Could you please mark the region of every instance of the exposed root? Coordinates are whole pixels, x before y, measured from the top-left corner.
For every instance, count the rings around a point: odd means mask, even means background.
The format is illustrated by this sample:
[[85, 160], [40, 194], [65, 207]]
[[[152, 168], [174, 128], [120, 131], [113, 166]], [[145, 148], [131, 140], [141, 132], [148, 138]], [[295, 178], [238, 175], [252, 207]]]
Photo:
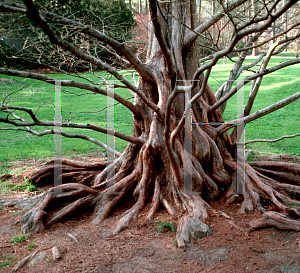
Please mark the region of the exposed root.
[[97, 174], [107, 166], [111, 164], [111, 162], [106, 163], [105, 161], [92, 163], [90, 162], [82, 162], [66, 159], [54, 159], [56, 160], [51, 160], [47, 162], [38, 170], [34, 172], [29, 175], [28, 179], [39, 185], [45, 185], [52, 184], [53, 182], [54, 173], [55, 169], [56, 169], [62, 172], [61, 176], [57, 179], [62, 179], [63, 183], [75, 182], [76, 183], [89, 184], [93, 179], [96, 174]]
[[276, 161], [278, 162], [286, 160], [292, 161], [299, 164], [300, 162], [300, 156], [289, 155], [285, 154], [281, 154], [269, 155], [260, 153], [256, 151], [252, 151], [254, 154], [263, 156], [265, 162], [266, 161]]
[[210, 143], [211, 151], [212, 163], [212, 167], [211, 176], [217, 181], [225, 186], [228, 186], [230, 182], [230, 177], [229, 175], [224, 168], [223, 164], [223, 160], [220, 152], [219, 149], [214, 141], [208, 136], [207, 137], [207, 138]]
[[130, 186], [130, 184], [124, 191], [120, 192], [113, 192], [110, 188], [109, 193], [108, 192], [104, 193], [103, 197], [97, 203], [97, 205], [95, 209], [95, 217], [92, 223], [96, 225], [100, 224], [109, 214], [117, 203], [124, 197], [128, 190]]
[[202, 222], [196, 217], [192, 215], [186, 215], [181, 218], [179, 225], [180, 228], [178, 229], [177, 238], [178, 247], [182, 247], [190, 244], [191, 242], [191, 238], [202, 238], [205, 236], [212, 235], [212, 231], [210, 227], [206, 224]]
[[288, 183], [300, 185], [300, 165], [295, 163], [277, 162], [276, 160], [275, 162], [271, 161], [259, 161], [257, 162], [250, 162], [250, 165], [256, 170], [263, 174], [265, 174], [272, 177], [272, 178], [277, 180], [280, 179]]
[[[123, 178], [129, 173], [132, 172], [132, 168], [135, 164], [134, 163], [138, 153], [138, 146], [133, 144], [129, 144], [128, 146], [121, 156], [116, 160], [104, 168], [103, 171], [96, 176], [94, 182], [94, 187], [114, 177], [115, 181], [115, 182], [119, 181]], [[144, 145], [140, 150], [140, 152], [144, 149]]]
[[273, 227], [284, 230], [289, 230], [300, 231], [300, 221], [296, 220], [288, 219], [287, 215], [273, 211], [268, 211], [262, 215], [262, 218], [253, 221], [249, 223], [250, 227], [252, 230], [262, 228], [269, 227]]
[[43, 193], [36, 196], [22, 199], [13, 199], [15, 200], [8, 199], [1, 197], [0, 204], [3, 206], [14, 206], [21, 210], [26, 210], [31, 209], [39, 202], [45, 197], [45, 193]]
[[93, 185], [94, 177], [100, 172], [98, 171], [74, 171], [76, 172], [71, 172], [62, 174], [59, 176], [57, 180], [62, 181], [64, 182], [62, 183], [78, 183], [83, 184], [88, 186], [92, 186]]
[[[5, 205], [16, 205], [26, 207], [37, 205], [25, 214], [20, 221], [22, 233], [38, 232], [78, 211], [88, 207], [95, 207], [93, 224], [99, 225], [109, 215], [116, 205], [133, 189], [133, 197], [136, 202], [131, 208], [124, 213], [114, 229], [113, 235], [126, 228], [132, 220], [136, 219], [145, 206], [148, 199], [148, 193], [152, 194], [152, 204], [144, 223], [152, 220], [160, 205], [172, 216], [186, 211], [179, 223], [177, 231], [177, 242], [179, 247], [187, 245], [194, 239], [213, 234], [212, 230], [205, 222], [210, 213], [215, 213], [205, 200], [214, 200], [219, 198], [222, 192], [227, 191], [227, 206], [242, 196], [243, 200], [239, 213], [253, 213], [256, 207], [263, 213], [262, 218], [250, 223], [251, 229], [273, 226], [283, 229], [300, 230], [300, 222], [294, 219], [299, 219], [300, 195], [299, 164], [272, 162], [256, 162], [242, 166], [240, 156], [237, 163], [232, 160], [234, 156], [222, 141], [221, 136], [212, 138], [197, 125], [197, 133], [199, 139], [203, 142], [205, 147], [193, 147], [191, 153], [185, 150], [179, 136], [175, 142], [178, 165], [178, 172], [182, 178], [190, 177], [191, 185], [186, 185], [185, 181], [177, 181], [166, 150], [161, 147], [154, 149], [148, 142], [138, 150], [134, 145], [130, 146], [119, 159], [108, 165], [104, 162], [96, 163], [83, 163], [70, 160], [54, 161], [48, 162], [38, 171], [31, 175], [31, 179], [41, 183], [47, 183], [56, 168], [62, 168], [61, 179], [66, 183], [52, 188], [42, 195], [21, 202], [11, 201], [0, 202]], [[266, 203], [273, 205], [273, 209], [285, 213], [269, 212], [262, 206]], [[57, 210], [51, 217], [47, 216], [52, 210]], [[202, 145], [194, 140], [193, 145]], [[236, 181], [244, 181], [238, 186]], [[278, 172], [281, 176], [275, 177]], [[70, 183], [74, 181], [79, 183]]]
[[290, 184], [280, 183], [271, 178], [264, 175], [258, 172], [256, 172], [257, 174], [264, 183], [270, 186], [276, 190], [279, 191], [283, 192], [289, 196], [293, 196], [300, 197], [300, 186], [292, 185]]
[[50, 220], [49, 220], [45, 226], [46, 227], [58, 222], [77, 211], [78, 210], [79, 210], [90, 205], [90, 204], [94, 198], [93, 194], [88, 196], [84, 197], [77, 200], [66, 206], [54, 214]]
[[203, 185], [201, 188], [201, 184], [199, 185], [198, 183], [198, 190], [202, 191], [202, 187], [208, 200], [213, 200], [218, 198], [220, 194], [219, 188], [218, 187], [216, 183], [206, 174], [198, 160], [194, 157], [195, 156], [190, 155], [191, 159], [192, 162], [194, 167], [203, 179]]
[[27, 264], [35, 257], [38, 252], [41, 252], [38, 250], [33, 253], [27, 256], [17, 263], [15, 267], [13, 268], [12, 272], [16, 272], [26, 265]]
[[164, 198], [163, 198], [161, 194], [161, 202], [165, 208], [167, 212], [171, 215], [174, 215], [175, 214], [175, 210], [173, 206]]
[[[114, 207], [126, 194], [133, 184], [135, 184], [142, 170], [142, 153], [140, 153], [138, 159], [139, 157], [138, 163], [134, 171], [116, 183], [112, 185], [108, 185], [107, 191], [103, 193], [103, 196], [97, 201], [95, 209], [95, 217], [92, 223], [96, 225], [100, 224], [109, 214]], [[107, 184], [110, 181], [107, 181], [93, 187], [99, 187], [103, 183]], [[123, 172], [122, 168], [119, 172]], [[142, 150], [144, 149], [142, 146]]]
[[[47, 215], [46, 211], [50, 206], [53, 200], [68, 198], [67, 199], [79, 197], [83, 195], [93, 195], [98, 194], [98, 191], [92, 189], [86, 186], [79, 184], [69, 183], [71, 184], [66, 184], [51, 188], [47, 191], [43, 197], [39, 202], [36, 207], [33, 208], [29, 211], [24, 214], [19, 223], [21, 224], [21, 229], [23, 233], [40, 232], [45, 229], [44, 223], [43, 222], [43, 218]], [[56, 214], [55, 217], [58, 217], [60, 221], [64, 216], [69, 215], [74, 209], [80, 205], [81, 202], [75, 201], [74, 207], [71, 205], [67, 206], [67, 208], [60, 213]]]
[[250, 165], [246, 164], [246, 172], [258, 188], [269, 197], [272, 202], [279, 210], [283, 211], [287, 211], [288, 208], [278, 201], [274, 194], [274, 189], [273, 189], [269, 186], [265, 184], [260, 180], [256, 174], [256, 172], [252, 169]]
[[36, 208], [34, 208], [27, 212], [25, 214], [21, 219], [19, 223], [20, 223], [21, 227], [21, 231], [25, 234], [33, 232], [36, 233], [43, 231], [45, 228], [44, 224], [43, 223], [43, 218], [48, 214], [39, 207]]
[[191, 243], [191, 239], [200, 238], [212, 234], [212, 230], [208, 225], [200, 221], [208, 218], [207, 207], [211, 208], [199, 195], [193, 194], [189, 195], [182, 192], [181, 191], [181, 195], [184, 200], [183, 201], [186, 205], [188, 209], [188, 213], [182, 217], [179, 223], [177, 233], [177, 239], [178, 247], [182, 247]]
[[150, 209], [146, 219], [145, 222], [145, 223], [151, 220], [152, 220], [153, 217], [158, 210], [160, 203], [160, 192], [161, 175], [157, 177], [156, 176], [155, 182], [154, 195], [153, 193], [152, 202], [151, 209]]
[[141, 209], [143, 209], [146, 203], [148, 191], [148, 186], [150, 181], [151, 181], [153, 173], [152, 172], [151, 163], [152, 163], [149, 156], [149, 150], [147, 147], [142, 153], [142, 164], [143, 170], [142, 177], [139, 184], [138, 191], [136, 194], [138, 194], [138, 199], [135, 205], [130, 209], [124, 213], [125, 215], [120, 219], [115, 228], [112, 234], [116, 234], [127, 227], [131, 221], [132, 220], [137, 218], [137, 216]]
[[[103, 171], [96, 176], [94, 182], [94, 186], [100, 185], [99, 184], [103, 181], [108, 180], [111, 178], [115, 177], [115, 176], [118, 172], [121, 166], [121, 158], [120, 158], [114, 162], [106, 167]], [[121, 180], [124, 176], [120, 178]]]

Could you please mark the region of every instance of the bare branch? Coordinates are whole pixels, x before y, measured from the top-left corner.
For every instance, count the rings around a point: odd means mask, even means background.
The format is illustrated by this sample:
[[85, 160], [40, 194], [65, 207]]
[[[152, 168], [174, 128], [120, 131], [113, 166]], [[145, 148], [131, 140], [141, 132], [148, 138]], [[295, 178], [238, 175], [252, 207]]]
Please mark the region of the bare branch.
[[[240, 49], [235, 49], [231, 52], [239, 52], [252, 49], [255, 48], [261, 47], [263, 45], [285, 34], [294, 29], [298, 26], [300, 25], [300, 23], [296, 23], [286, 30], [276, 35], [275, 36], [265, 40], [262, 42], [252, 46], [248, 46]], [[286, 42], [294, 40], [298, 38], [299, 36], [300, 35], [296, 35], [285, 39], [283, 42]]]
[[[81, 123], [72, 123], [74, 124], [68, 123], [61, 123], [61, 127], [87, 129], [110, 135], [115, 136], [126, 141], [139, 145], [142, 145], [146, 142], [140, 138], [132, 136], [129, 136], [120, 132], [112, 130], [113, 129], [108, 129], [95, 125], [87, 123], [79, 124]], [[42, 126], [54, 126], [59, 123], [57, 122], [48, 122], [40, 121], [33, 113], [31, 109], [23, 107], [18, 107], [18, 109], [14, 109], [17, 108], [13, 106], [9, 106], [5, 106], [0, 108], [0, 111], [6, 111], [12, 109], [13, 109], [26, 112], [30, 114], [30, 115], [34, 121], [32, 122], [27, 122], [23, 119], [19, 118], [17, 118], [23, 122], [18, 122], [11, 120], [7, 117], [7, 118], [0, 117], [0, 122], [13, 125], [17, 127], [21, 127]]]
[[238, 145], [245, 145], [258, 142], [271, 142], [273, 143], [279, 141], [283, 139], [297, 137], [295, 136], [300, 136], [300, 133], [296, 133], [298, 134], [283, 136], [281, 137], [273, 140], [263, 139], [257, 139], [249, 141], [243, 142], [245, 143], [241, 142], [235, 143]]
[[288, 61], [272, 67], [259, 72], [247, 77], [243, 80], [238, 83], [234, 88], [223, 97], [210, 107], [209, 112], [212, 112], [226, 101], [232, 97], [237, 91], [252, 80], [260, 77], [274, 72], [285, 67], [296, 64], [300, 63], [300, 59], [293, 59], [295, 60]]
[[263, 23], [259, 23], [254, 26], [247, 28], [245, 27], [249, 25], [247, 24], [239, 28], [238, 32], [238, 36], [241, 37], [245, 37], [245, 36], [250, 34], [255, 33], [262, 31], [271, 26], [272, 23], [276, 21], [276, 19], [277, 19], [292, 6], [298, 1], [296, 0], [290, 0], [286, 2], [286, 4], [273, 15], [268, 15], [265, 20], [265, 18], [260, 21], [266, 21]]
[[[223, 17], [225, 16], [225, 15], [224, 11], [219, 11], [210, 18], [196, 28], [195, 27], [194, 31], [187, 34], [184, 40], [184, 48], [188, 48], [200, 35], [202, 33], [208, 29], [214, 24], [218, 21]], [[230, 11], [234, 9], [243, 3], [247, 2], [245, 1], [247, 0], [238, 0], [231, 2], [228, 6], [227, 11]]]
[[273, 112], [284, 107], [300, 98], [300, 92], [297, 93], [270, 106], [256, 112], [246, 117], [237, 119], [238, 120], [233, 120], [226, 122], [227, 124], [219, 126], [217, 130], [218, 134], [222, 134], [223, 133], [229, 129], [235, 126], [234, 124], [239, 124], [248, 123]]
[[[63, 24], [76, 26], [79, 30], [88, 35], [92, 37], [96, 38], [110, 46], [116, 50], [122, 53], [123, 55], [138, 72], [140, 76], [146, 79], [151, 80], [152, 78], [146, 67], [138, 58], [134, 56], [133, 52], [127, 47], [123, 44], [93, 28], [89, 26], [64, 17], [56, 14], [44, 11], [41, 11], [40, 14], [46, 18], [57, 21]], [[24, 14], [27, 12], [25, 8], [18, 7], [2, 4], [0, 4], [0, 11], [16, 12]], [[24, 2], [30, 13], [34, 5], [29, 3], [32, 1], [25, 1]], [[29, 9], [27, 5], [30, 5]]]
[[[76, 81], [70, 80], [65, 80], [61, 81], [61, 86], [76, 87], [85, 90], [89, 90], [95, 93], [107, 96], [108, 95], [112, 97], [117, 101], [126, 107], [134, 114], [138, 116], [142, 115], [138, 109], [130, 102], [114, 92], [108, 90], [102, 89], [96, 86]], [[55, 79], [45, 75], [37, 73], [20, 71], [3, 68], [0, 68], [0, 73], [3, 74], [7, 75], [33, 79], [46, 82], [50, 84], [55, 84]]]
[[50, 130], [47, 130], [40, 132], [35, 131], [28, 127], [26, 128], [0, 128], [0, 130], [7, 130], [24, 131], [40, 137], [47, 135], [55, 134], [56, 135], [61, 135], [68, 138], [77, 138], [81, 139], [86, 140], [99, 146], [103, 148], [109, 152], [109, 153], [117, 155], [118, 157], [122, 154], [121, 153], [113, 149], [100, 141], [85, 135], [79, 134], [69, 134], [62, 131], [55, 131], [54, 129]]
[[66, 50], [72, 52], [76, 56], [81, 59], [89, 62], [104, 69], [124, 84], [125, 84], [127, 88], [132, 90], [154, 111], [155, 111], [160, 119], [163, 120], [163, 114], [159, 107], [149, 100], [143, 92], [136, 87], [128, 80], [118, 73], [117, 70], [106, 63], [92, 56], [85, 53], [79, 49], [74, 45], [70, 43], [64, 39], [56, 35], [52, 29], [45, 20], [36, 8], [32, 1], [33, 0], [24, 0], [24, 2], [27, 7], [27, 17], [32, 21], [39, 25], [43, 31], [47, 34], [49, 38], [52, 43], [62, 47]]

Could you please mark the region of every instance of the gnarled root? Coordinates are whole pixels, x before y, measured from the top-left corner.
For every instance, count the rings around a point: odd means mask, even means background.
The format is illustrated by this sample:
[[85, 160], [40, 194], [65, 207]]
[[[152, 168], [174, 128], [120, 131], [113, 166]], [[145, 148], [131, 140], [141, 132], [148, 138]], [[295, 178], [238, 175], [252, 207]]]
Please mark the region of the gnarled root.
[[54, 173], [55, 169], [60, 170], [62, 174], [56, 179], [62, 179], [64, 183], [74, 182], [78, 183], [87, 184], [91, 182], [96, 175], [108, 165], [113, 162], [107, 163], [103, 161], [101, 162], [97, 162], [93, 163], [89, 162], [81, 162], [68, 159], [54, 159], [56, 160], [51, 160], [47, 162], [40, 168], [29, 175], [28, 179], [39, 185], [48, 185], [53, 183]]
[[206, 224], [200, 221], [201, 220], [197, 217], [193, 216], [193, 214], [189, 214], [182, 217], [181, 221], [180, 219], [179, 227], [177, 235], [177, 241], [178, 247], [182, 247], [187, 245], [191, 243], [191, 238], [201, 238], [205, 236], [213, 234], [212, 233], [212, 231], [210, 227]]
[[177, 233], [177, 239], [178, 247], [182, 247], [191, 243], [191, 239], [201, 238], [208, 235], [212, 235], [212, 230], [208, 225], [201, 221], [207, 219], [208, 215], [207, 208], [211, 208], [199, 195], [195, 194], [188, 194], [181, 192], [182, 199], [188, 211], [187, 214], [182, 217], [179, 223]]
[[130, 209], [124, 213], [125, 215], [120, 219], [115, 228], [112, 234], [116, 234], [127, 227], [131, 221], [132, 220], [137, 218], [138, 213], [142, 210], [146, 203], [147, 198], [149, 181], [151, 181], [153, 176], [151, 164], [151, 158], [149, 155], [149, 151], [148, 147], [143, 150], [141, 154], [142, 160], [142, 169], [143, 167], [142, 177], [134, 192], [134, 196], [138, 196], [138, 198], [136, 204]]
[[282, 180], [288, 183], [293, 184], [298, 184], [299, 186], [300, 180], [300, 165], [295, 163], [277, 162], [276, 160], [275, 162], [269, 161], [260, 161], [256, 162], [251, 162], [250, 164], [255, 170], [260, 172], [261, 173], [269, 176], [277, 180]]
[[[96, 185], [92, 187], [97, 188], [104, 186], [102, 185], [107, 185], [107, 191], [103, 193], [103, 196], [97, 201], [95, 209], [95, 217], [92, 223], [96, 225], [100, 224], [109, 214], [116, 204], [125, 196], [128, 191], [137, 181], [142, 169], [142, 152], [145, 148], [143, 146], [138, 157], [138, 163], [134, 171], [123, 178], [121, 179], [119, 178], [124, 176], [123, 172], [127, 172], [127, 166], [122, 166], [116, 176], [120, 179], [119, 181], [113, 178], [105, 182], [98, 184], [101, 180], [98, 179]], [[114, 184], [111, 184], [111, 180], [113, 180]]]
[[24, 234], [33, 232], [37, 233], [42, 231], [46, 228], [45, 227], [43, 223], [43, 218], [48, 214], [39, 207], [36, 208], [34, 208], [27, 212], [25, 214], [21, 219], [20, 222], [19, 222], [21, 226], [21, 230]]
[[33, 197], [30, 197], [22, 199], [14, 199], [0, 198], [0, 205], [5, 206], [11, 207], [13, 206], [21, 210], [28, 210], [32, 208], [39, 202], [44, 198], [45, 194], [46, 193], [42, 193]]
[[287, 215], [282, 213], [280, 213], [273, 211], [268, 211], [262, 215], [262, 218], [253, 221], [249, 223], [251, 230], [268, 227], [274, 227], [279, 229], [286, 230], [300, 231], [300, 221], [296, 220], [289, 219]]
[[99, 193], [98, 191], [84, 185], [72, 183], [50, 188], [45, 194], [42, 199], [38, 202], [36, 206], [29, 211], [24, 214], [20, 221], [21, 229], [23, 233], [40, 232], [45, 229], [43, 219], [47, 214], [47, 210], [51, 208], [52, 200], [62, 199], [66, 199], [68, 200], [86, 195], [89, 196], [84, 199], [80, 199], [68, 205], [62, 210], [55, 214], [54, 213], [54, 218], [50, 219], [50, 223], [54, 223], [70, 214], [79, 208], [91, 201], [95, 194]]

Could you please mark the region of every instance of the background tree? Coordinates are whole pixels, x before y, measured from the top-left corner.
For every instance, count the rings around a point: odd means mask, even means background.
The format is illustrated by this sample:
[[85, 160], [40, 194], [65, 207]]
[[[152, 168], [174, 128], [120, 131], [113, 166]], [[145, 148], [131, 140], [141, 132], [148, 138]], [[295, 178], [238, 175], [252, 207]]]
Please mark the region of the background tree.
[[[39, 29], [32, 26], [26, 16], [22, 16], [16, 17], [9, 13], [2, 13], [0, 19], [0, 29], [1, 33], [0, 50], [1, 65], [5, 65], [10, 68], [20, 69], [48, 68], [52, 66], [71, 71], [86, 71], [90, 69], [89, 63], [75, 57], [67, 51], [62, 49], [58, 50], [49, 40], [47, 36]], [[126, 5], [124, 0], [117, 0], [109, 1], [105, 0], [83, 1], [85, 0], [77, 1], [59, 0], [51, 1], [45, 0], [37, 3], [39, 9], [42, 10], [48, 9], [57, 14], [72, 19], [78, 17], [82, 23], [91, 25], [120, 42], [124, 42], [130, 39], [135, 22], [131, 11]], [[110, 64], [121, 67], [125, 67], [128, 63], [115, 53], [113, 49], [106, 47], [104, 43], [92, 41], [86, 36], [74, 30], [73, 33], [69, 33], [65, 26], [58, 23], [52, 26], [60, 29], [63, 36], [68, 37], [74, 41], [78, 47], [84, 48], [89, 51], [96, 52], [98, 56]]]
[[[151, 21], [147, 62], [143, 63], [122, 43], [90, 25], [86, 25], [77, 18], [70, 19], [40, 8], [31, 0], [24, 0], [22, 4], [0, 4], [0, 11], [25, 14], [35, 28], [42, 29], [52, 44], [62, 48], [77, 58], [111, 74], [125, 87], [135, 94], [135, 102], [131, 103], [91, 80], [89, 84], [76, 81], [61, 81], [62, 86], [75, 86], [104, 96], [109, 95], [129, 109], [133, 115], [133, 131], [131, 136], [111, 131], [97, 125], [62, 123], [62, 127], [91, 130], [114, 135], [129, 142], [128, 147], [115, 162], [83, 163], [65, 159], [61, 161], [63, 173], [61, 177], [64, 184], [53, 187], [38, 198], [39, 202], [23, 216], [20, 222], [24, 233], [37, 232], [79, 210], [91, 206], [95, 208], [93, 224], [100, 224], [124, 197], [132, 195], [136, 203], [125, 212], [114, 229], [114, 233], [121, 231], [150, 203], [145, 221], [151, 220], [161, 204], [172, 215], [183, 215], [178, 225], [177, 240], [179, 248], [189, 243], [191, 238], [200, 237], [211, 233], [211, 229], [205, 222], [209, 215], [217, 213], [207, 202], [225, 197], [228, 204], [239, 198], [244, 199], [239, 213], [252, 213], [256, 208], [263, 214], [262, 218], [250, 224], [252, 228], [271, 226], [287, 229], [300, 230], [299, 211], [290, 205], [300, 205], [299, 164], [279, 162], [263, 162], [245, 163], [245, 158], [237, 152], [237, 137], [228, 135], [228, 130], [240, 124], [248, 123], [287, 105], [300, 98], [300, 92], [257, 112], [250, 114], [252, 105], [247, 105], [249, 114], [234, 121], [225, 122], [220, 107], [245, 84], [287, 66], [300, 63], [299, 59], [294, 59], [269, 68], [265, 67], [245, 78], [218, 100], [207, 82], [212, 68], [222, 58], [233, 52], [244, 52], [272, 41], [275, 37], [265, 37], [253, 47], [251, 37], [272, 29], [272, 24], [297, 5], [297, 1], [289, 0], [282, 5], [281, 1], [259, 1], [262, 5], [254, 18], [245, 18], [245, 5], [250, 3], [246, 0], [220, 1], [219, 10], [206, 20], [198, 22], [196, 1], [187, 0], [173, 1], [148, 1]], [[75, 30], [86, 37], [104, 43], [126, 59], [140, 76], [138, 85], [133, 84], [109, 64], [79, 45], [75, 37], [71, 35]], [[223, 18], [228, 18], [231, 29], [230, 40], [209, 57], [207, 62], [199, 66], [199, 46], [196, 39]], [[28, 108], [9, 105], [4, 103], [0, 110], [6, 114], [0, 121], [33, 133], [32, 126], [54, 126], [54, 121], [42, 121]], [[30, 176], [31, 180], [41, 184], [49, 182], [54, 170], [60, 167], [60, 161], [52, 160]], [[43, 74], [0, 68], [0, 73], [13, 76], [27, 77], [53, 84], [55, 79]], [[276, 36], [276, 41], [266, 56], [265, 61], [281, 46], [298, 38], [300, 33], [285, 38], [285, 31]], [[55, 200], [60, 200], [61, 208], [50, 215]], [[30, 116], [30, 120], [21, 119], [18, 114], [21, 110]], [[248, 37], [250, 43], [240, 48], [239, 43]], [[271, 204], [272, 210], [267, 212], [265, 204]], [[294, 24], [289, 31], [296, 29], [298, 25]], [[242, 183], [236, 186], [237, 177]], [[245, 171], [244, 180], [239, 177]], [[57, 23], [64, 28], [56, 28]], [[187, 96], [191, 90], [191, 99]], [[193, 129], [190, 136], [192, 121]]]

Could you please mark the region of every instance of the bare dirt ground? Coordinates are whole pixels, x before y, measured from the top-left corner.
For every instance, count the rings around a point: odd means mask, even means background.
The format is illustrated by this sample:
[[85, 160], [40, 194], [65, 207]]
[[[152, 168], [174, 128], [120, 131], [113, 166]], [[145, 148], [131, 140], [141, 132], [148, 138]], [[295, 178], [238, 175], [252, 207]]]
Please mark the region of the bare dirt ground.
[[[213, 229], [213, 235], [199, 239], [188, 247], [180, 249], [175, 246], [175, 232], [171, 231], [159, 232], [157, 221], [170, 221], [176, 225], [180, 217], [172, 217], [162, 210], [159, 211], [152, 223], [145, 226], [141, 226], [144, 216], [142, 215], [127, 229], [116, 235], [111, 235], [110, 231], [116, 224], [121, 214], [134, 203], [120, 204], [117, 210], [99, 226], [95, 226], [91, 223], [92, 219], [92, 211], [87, 211], [79, 216], [75, 216], [61, 223], [54, 224], [41, 233], [29, 235], [25, 241], [15, 244], [9, 241], [14, 237], [22, 235], [20, 229], [15, 223], [26, 212], [16, 215], [19, 210], [13, 207], [0, 207], [0, 272], [11, 272], [18, 262], [27, 256], [35, 253], [34, 258], [17, 272], [118, 272], [122, 273], [163, 272], [212, 272], [216, 273], [237, 272], [262, 272], [266, 273], [277, 272], [289, 273], [294, 272], [300, 272], [300, 232], [281, 231], [274, 228], [248, 232], [247, 223], [260, 217], [258, 211], [251, 215], [242, 215], [238, 214], [240, 203], [238, 202], [229, 206], [224, 206], [224, 201], [220, 201], [211, 203], [213, 208], [222, 213], [212, 216], [207, 223]], [[0, 201], [6, 198], [23, 198], [27, 193], [0, 195]], [[57, 246], [62, 257], [57, 260], [53, 260], [52, 251], [53, 246]], [[28, 246], [34, 244], [33, 250], [29, 251]], [[1, 267], [4, 262], [12, 264]], [[145, 213], [149, 208], [145, 207]]]

